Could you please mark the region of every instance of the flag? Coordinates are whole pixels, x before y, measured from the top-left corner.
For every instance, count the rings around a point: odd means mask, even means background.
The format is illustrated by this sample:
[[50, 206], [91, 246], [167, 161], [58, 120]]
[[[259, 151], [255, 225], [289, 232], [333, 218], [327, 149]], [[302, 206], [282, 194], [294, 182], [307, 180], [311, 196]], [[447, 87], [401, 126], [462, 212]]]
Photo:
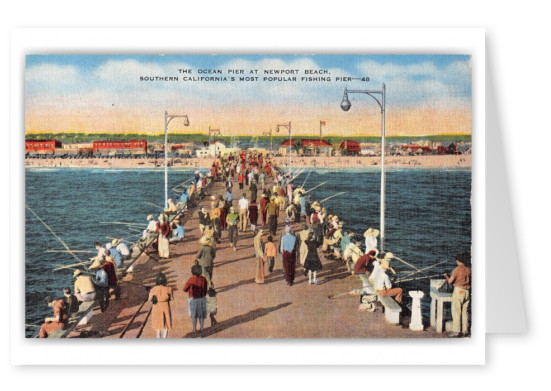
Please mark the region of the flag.
[[326, 125], [326, 121], [320, 121], [321, 126], [322, 125]]

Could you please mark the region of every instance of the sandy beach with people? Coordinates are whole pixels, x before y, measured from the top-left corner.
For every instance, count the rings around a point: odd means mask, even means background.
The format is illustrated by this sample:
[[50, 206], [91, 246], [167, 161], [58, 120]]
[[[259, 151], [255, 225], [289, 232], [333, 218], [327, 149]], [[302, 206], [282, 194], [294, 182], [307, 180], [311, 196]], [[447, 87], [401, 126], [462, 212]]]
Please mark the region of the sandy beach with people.
[[[60, 159], [48, 158], [42, 159], [26, 158], [25, 167], [55, 167], [78, 168], [149, 168], [164, 167], [164, 158], [145, 158], [132, 159], [114, 158], [94, 158], [76, 159], [72, 158]], [[388, 167], [405, 168], [471, 168], [471, 155], [422, 155], [420, 156], [387, 156], [385, 162]], [[337, 157], [313, 156], [292, 156], [292, 165], [325, 168], [357, 168], [380, 165], [380, 157], [341, 156]], [[212, 163], [212, 158], [175, 158], [169, 160], [169, 166], [176, 168], [209, 168]], [[271, 158], [277, 166], [287, 166], [290, 158], [284, 156]]]

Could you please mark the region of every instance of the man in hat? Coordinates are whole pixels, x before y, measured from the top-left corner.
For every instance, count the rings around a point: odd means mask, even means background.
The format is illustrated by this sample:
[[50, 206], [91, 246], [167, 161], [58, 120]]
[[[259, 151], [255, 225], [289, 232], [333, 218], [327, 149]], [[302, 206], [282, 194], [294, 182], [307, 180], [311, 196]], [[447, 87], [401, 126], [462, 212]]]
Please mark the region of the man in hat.
[[291, 226], [286, 226], [285, 230], [286, 234], [282, 236], [281, 241], [281, 245], [280, 250], [282, 254], [284, 270], [285, 278], [288, 286], [292, 286], [294, 282], [296, 265], [296, 246], [297, 242], [296, 238], [292, 233]]
[[214, 247], [214, 241], [212, 237], [203, 236], [199, 242], [201, 246], [197, 254], [196, 258], [199, 264], [202, 268], [202, 272], [203, 276], [207, 279], [207, 286], [210, 287], [212, 286], [212, 277], [213, 271], [214, 261], [216, 254]]
[[180, 196], [179, 202], [180, 202], [185, 206], [187, 203], [189, 197], [188, 196], [187, 191], [184, 187], [182, 194]]
[[270, 197], [270, 201], [267, 205], [266, 210], [267, 208], [268, 222], [269, 230], [272, 235], [276, 235], [277, 225], [277, 220], [279, 212], [279, 207], [275, 200], [274, 196]]
[[49, 334], [56, 330], [61, 330], [65, 328], [67, 324], [68, 320], [67, 309], [67, 305], [63, 299], [57, 300], [52, 299], [52, 297], [48, 296], [45, 299], [46, 304], [53, 309], [53, 317], [47, 317], [41, 327], [39, 331], [38, 338], [48, 338]]
[[471, 258], [470, 254], [458, 254], [456, 258], [457, 267], [452, 272], [451, 276], [448, 276], [446, 272], [444, 276], [449, 284], [454, 283], [454, 288], [452, 296], [452, 323], [453, 337], [465, 336], [469, 334], [469, 329], [468, 308], [470, 304], [471, 272], [470, 262]]
[[387, 296], [394, 297], [397, 302], [400, 303], [402, 302], [403, 291], [402, 288], [393, 288], [389, 278], [385, 270], [391, 270], [395, 274], [394, 270], [390, 266], [390, 261], [393, 257], [393, 254], [389, 252], [389, 253], [384, 254], [383, 258], [373, 262], [373, 271], [370, 277], [370, 281], [372, 281], [374, 288], [380, 296]]
[[157, 225], [153, 215], [147, 215], [148, 225], [144, 231], [143, 233], [143, 237], [145, 237], [149, 234], [152, 233], [156, 233], [157, 229]]
[[248, 217], [247, 219], [249, 204], [249, 202], [247, 198], [245, 193], [244, 192], [240, 200], [239, 198], [238, 205], [239, 214], [240, 226], [240, 231], [245, 232], [247, 228], [248, 222]]
[[204, 232], [206, 227], [210, 224], [210, 217], [205, 207], [201, 207], [201, 208], [198, 213], [199, 221], [199, 226], [201, 234], [202, 236]]
[[75, 279], [74, 286], [74, 291], [75, 295], [79, 301], [84, 302], [90, 302], [95, 300], [96, 296], [96, 292], [94, 284], [91, 277], [88, 275], [83, 275], [80, 269], [75, 270], [73, 275]]
[[130, 257], [130, 252], [128, 246], [123, 242], [119, 239], [113, 239], [112, 244], [115, 248], [121, 255], [123, 259], [124, 260], [128, 260]]
[[96, 288], [96, 298], [100, 307], [101, 312], [105, 312], [108, 306], [109, 300], [109, 285], [108, 276], [106, 272], [102, 267], [102, 263], [97, 260], [88, 268], [93, 272], [95, 271], [95, 279], [94, 283]]
[[360, 247], [361, 245], [361, 240], [357, 237], [353, 242], [348, 245], [343, 255], [344, 259], [345, 259], [347, 264], [347, 268], [350, 273], [353, 273], [353, 268], [356, 263], [360, 257], [364, 254]]
[[372, 228], [370, 228], [364, 232], [365, 241], [365, 245], [366, 247], [365, 252], [366, 254], [372, 250], [376, 250], [377, 248], [377, 237], [379, 234], [379, 230]]
[[112, 243], [107, 243], [106, 245], [106, 249], [109, 253], [110, 256], [113, 257], [114, 260], [117, 268], [121, 266], [123, 261], [122, 256], [112, 245]]

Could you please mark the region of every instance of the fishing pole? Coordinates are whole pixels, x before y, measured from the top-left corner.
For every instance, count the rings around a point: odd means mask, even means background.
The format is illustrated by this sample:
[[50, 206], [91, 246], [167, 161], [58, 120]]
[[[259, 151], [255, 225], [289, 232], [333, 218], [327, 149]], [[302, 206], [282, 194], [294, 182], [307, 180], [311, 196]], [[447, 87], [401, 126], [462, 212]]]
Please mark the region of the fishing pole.
[[55, 233], [51, 227], [50, 227], [26, 204], [25, 203], [25, 207], [42, 223], [60, 242], [71, 255], [80, 262], [84, 262], [76, 255], [72, 251], [64, 241]]
[[142, 234], [140, 233], [135, 233], [137, 234], [130, 235], [123, 238], [117, 238], [109, 236], [106, 236], [107, 240], [108, 239], [114, 240], [113, 239], [125, 240], [132, 237], [139, 236]]
[[324, 202], [339, 195], [347, 193], [345, 192], [339, 192], [320, 201], [318, 202], [320, 203]]
[[421, 270], [411, 264], [394, 255], [393, 258], [394, 258], [403, 263], [409, 266], [414, 269], [418, 272]]
[[150, 290], [153, 288], [151, 286], [147, 286], [139, 284], [124, 280], [120, 280], [121, 283], [125, 283], [137, 286], [142, 287], [149, 291]]
[[76, 263], [68, 265], [58, 265], [56, 266], [60, 266], [53, 270], [56, 271], [69, 268], [73, 268], [75, 266], [81, 266], [86, 264], [88, 262], [79, 262], [81, 263]]
[[38, 328], [42, 327], [40, 325], [30, 324], [25, 324], [25, 327], [31, 327]]
[[159, 205], [151, 202], [145, 201], [141, 201], [143, 202], [150, 205], [155, 206], [155, 207], [164, 209], [164, 206]]
[[[50, 249], [45, 251], [45, 252], [50, 253], [64, 253], [69, 252], [66, 250], [58, 250]], [[73, 252], [78, 253], [94, 253], [97, 251], [87, 250], [72, 250]]]
[[397, 280], [396, 283], [399, 283], [408, 281], [412, 281], [429, 278], [437, 277], [441, 277], [443, 275], [441, 274], [435, 274], [437, 275], [424, 276], [415, 278], [411, 278], [407, 279]]
[[327, 181], [325, 182], [323, 182], [314, 187], [304, 193], [306, 194], [315, 189], [327, 183]]
[[171, 189], [174, 190], [175, 190], [181, 186], [194, 179], [195, 178], [191, 178], [179, 184], [173, 188]]
[[310, 175], [312, 171], [311, 169], [310, 169], [306, 178], [301, 186], [301, 187], [305, 187], [304, 186]]
[[134, 225], [139, 226], [143, 225], [143, 223], [139, 223], [123, 222], [100, 222], [100, 224], [112, 224], [129, 225]]
[[424, 272], [427, 270], [439, 265], [446, 263], [450, 263], [452, 261], [447, 260], [445, 261], [439, 262], [430, 266], [422, 268], [417, 271], [411, 272], [401, 277], [402, 278], [408, 277], [412, 275], [416, 274], [420, 272]]

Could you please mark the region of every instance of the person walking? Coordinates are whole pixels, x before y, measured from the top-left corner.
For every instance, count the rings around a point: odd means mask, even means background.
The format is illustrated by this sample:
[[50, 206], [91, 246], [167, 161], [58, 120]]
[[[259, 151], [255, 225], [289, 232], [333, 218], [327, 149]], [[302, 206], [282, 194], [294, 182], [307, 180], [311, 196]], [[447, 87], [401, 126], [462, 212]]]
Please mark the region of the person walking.
[[285, 277], [288, 286], [292, 286], [294, 282], [295, 275], [296, 261], [296, 237], [292, 233], [290, 226], [286, 226], [286, 234], [282, 236], [281, 245], [280, 250], [282, 254]]
[[469, 335], [469, 326], [468, 311], [470, 303], [471, 275], [471, 255], [467, 253], [468, 254], [458, 254], [456, 258], [457, 267], [452, 272], [451, 277], [444, 273], [444, 276], [449, 284], [454, 283], [454, 289], [452, 295], [452, 336], [456, 337]]
[[188, 302], [189, 315], [191, 317], [194, 334], [197, 330], [197, 320], [199, 320], [199, 331], [202, 331], [204, 326], [204, 321], [207, 315], [206, 303], [207, 285], [207, 281], [205, 277], [201, 275], [202, 269], [199, 264], [195, 264], [191, 269], [192, 276], [187, 280], [184, 286], [184, 292], [188, 292], [189, 297]]
[[251, 203], [252, 201], [256, 202], [257, 198], [258, 189], [257, 184], [255, 180], [254, 180], [250, 182], [250, 184], [249, 188], [251, 195]]
[[235, 208], [231, 207], [227, 216], [226, 219], [228, 230], [230, 246], [236, 251], [238, 251], [236, 247], [238, 238], [238, 229], [237, 225], [239, 220], [239, 216], [235, 212]]
[[166, 221], [166, 217], [163, 213], [159, 215], [159, 220], [156, 225], [157, 229], [158, 237], [158, 254], [160, 259], [169, 259], [169, 246], [170, 224]]
[[256, 266], [255, 281], [258, 285], [264, 283], [266, 257], [264, 251], [264, 244], [262, 238], [263, 230], [259, 229], [254, 237], [254, 246], [256, 258]]
[[274, 270], [275, 258], [277, 254], [277, 250], [276, 246], [273, 242], [273, 238], [270, 234], [267, 239], [267, 242], [265, 246], [265, 255], [267, 259], [269, 273], [270, 273]]
[[[302, 230], [298, 232], [299, 248], [299, 261], [300, 265], [304, 266], [308, 252], [308, 247], [306, 241], [310, 239], [315, 242], [313, 236], [313, 231], [309, 230], [306, 224], [302, 224]], [[317, 248], [317, 243], [315, 243], [315, 244]]]
[[201, 207], [201, 208], [198, 213], [199, 221], [199, 226], [201, 234], [202, 236], [204, 233], [205, 229], [210, 223], [210, 218], [208, 213], [205, 207]]
[[248, 221], [247, 216], [248, 214], [249, 202], [246, 197], [247, 196], [244, 192], [241, 198], [238, 202], [239, 217], [240, 225], [240, 230], [241, 232], [245, 232], [247, 227]]
[[214, 235], [216, 243], [220, 244], [221, 230], [221, 221], [220, 219], [221, 215], [221, 211], [219, 207], [218, 206], [218, 202], [214, 201], [212, 203], [211, 201], [210, 221], [213, 227], [215, 232]]
[[215, 289], [212, 287], [208, 289], [206, 299], [206, 304], [207, 314], [209, 315], [211, 323], [211, 327], [216, 325], [218, 322], [215, 318], [216, 313], [217, 315], [217, 304], [216, 293]]
[[208, 287], [212, 286], [212, 277], [213, 271], [214, 261], [216, 254], [214, 247], [214, 242], [212, 237], [203, 236], [199, 241], [201, 245], [196, 257], [197, 260], [202, 269], [202, 274], [207, 280], [207, 285]]
[[317, 245], [313, 239], [313, 233], [310, 232], [305, 242], [307, 249], [307, 255], [304, 262], [304, 267], [308, 274], [309, 284], [317, 284], [317, 272], [322, 269], [322, 264], [317, 251]]
[[269, 202], [269, 197], [267, 197], [265, 193], [262, 193], [260, 201], [260, 208], [262, 219], [263, 226], [265, 226], [267, 221], [267, 206]]
[[165, 274], [161, 272], [156, 278], [155, 286], [150, 291], [148, 300], [153, 303], [151, 314], [152, 322], [152, 326], [156, 333], [156, 338], [168, 338], [168, 330], [172, 328], [172, 318], [170, 305], [170, 301], [174, 301], [172, 288], [167, 287], [167, 278]]
[[277, 203], [275, 202], [275, 198], [276, 197], [272, 196], [266, 208], [267, 209], [268, 221], [269, 230], [272, 235], [275, 235], [277, 230], [277, 222], [279, 211], [279, 207]]
[[255, 201], [251, 201], [248, 208], [248, 212], [247, 217], [250, 223], [251, 229], [254, 232], [256, 230], [258, 218], [258, 207]]

